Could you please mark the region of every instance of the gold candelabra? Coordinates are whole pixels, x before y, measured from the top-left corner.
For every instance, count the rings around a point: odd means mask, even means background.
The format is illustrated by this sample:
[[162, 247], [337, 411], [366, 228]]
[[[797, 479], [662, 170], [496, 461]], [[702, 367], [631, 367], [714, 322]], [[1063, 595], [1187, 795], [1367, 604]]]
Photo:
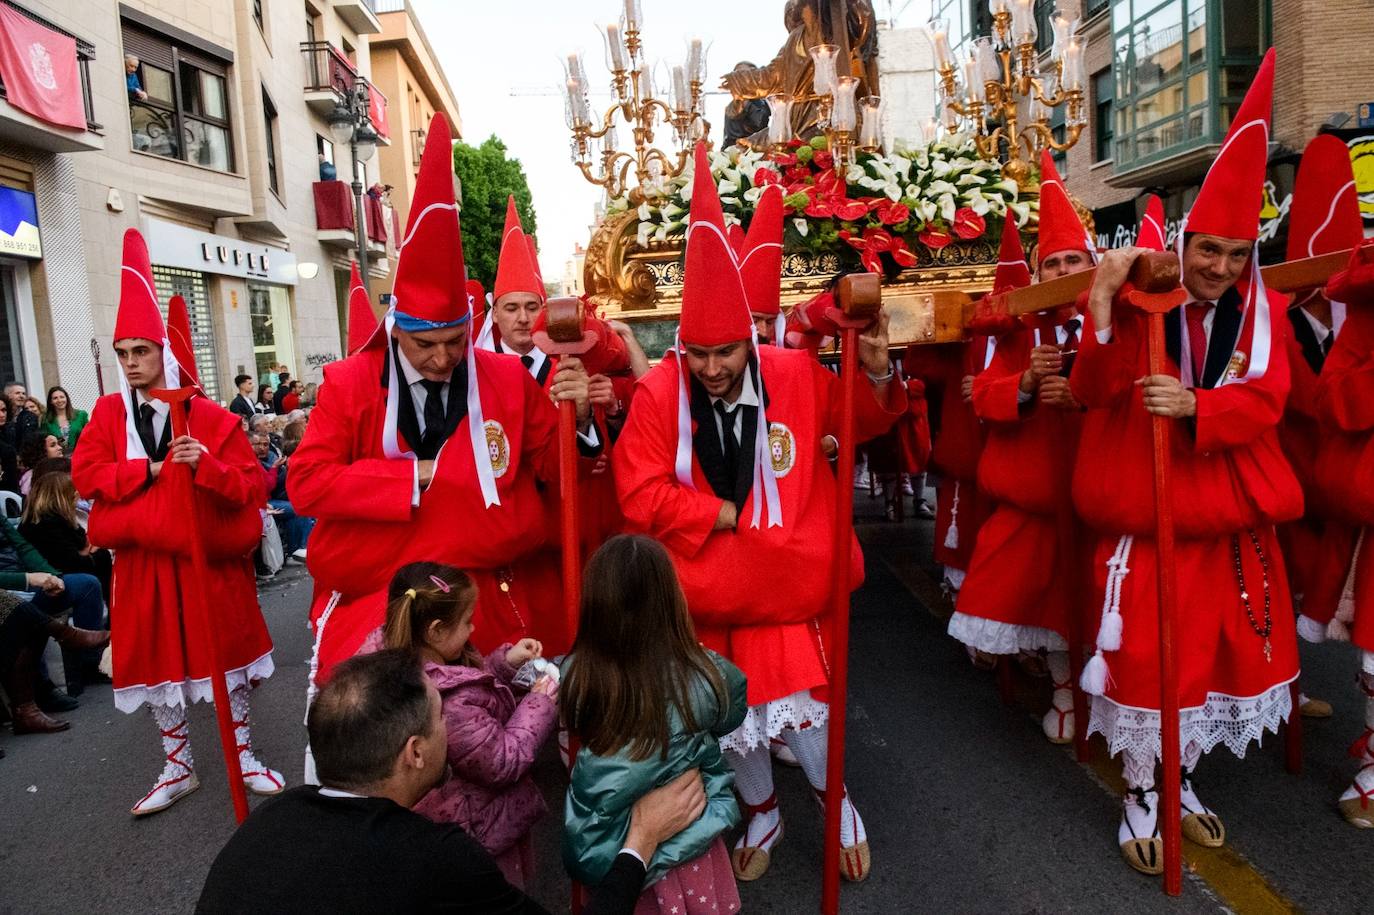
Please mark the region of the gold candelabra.
[[836, 45], [822, 44], [808, 49], [813, 62], [812, 95], [796, 98], [779, 94], [767, 96], [770, 113], [768, 132], [768, 148], [774, 155], [786, 153], [792, 136], [792, 110], [797, 101], [805, 103], [814, 101], [817, 105], [816, 125], [826, 137], [837, 174], [844, 175], [857, 150], [874, 153], [882, 152], [883, 142], [881, 124], [882, 100], [877, 94], [856, 98], [861, 79], [850, 75], [840, 76], [837, 72], [839, 49]]
[[[593, 119], [588, 92], [589, 83], [580, 51], [568, 55], [563, 89], [566, 121], [572, 133], [571, 158], [588, 182], [604, 188], [610, 198], [628, 195], [635, 206], [665, 193], [665, 181], [683, 173], [695, 143], [708, 137], [710, 126], [704, 117], [705, 50], [701, 39], [689, 39], [685, 63], [671, 67], [671, 84], [659, 87], [671, 95], [671, 104], [655, 95], [654, 71], [646, 61], [643, 46], [641, 0], [624, 0], [624, 12], [617, 22], [606, 25], [602, 30], [615, 101], [597, 121]], [[671, 125], [678, 149], [667, 153], [653, 145], [659, 124]], [[620, 150], [616, 117], [629, 127], [633, 140], [633, 151]]]
[[[1077, 23], [1057, 8], [1050, 19], [1053, 37], [1048, 74], [1038, 73], [1037, 29], [1033, 0], [990, 0], [994, 34], [977, 39], [967, 57], [960, 64], [951, 51], [946, 22], [937, 19], [928, 24], [939, 78], [943, 126], [952, 134], [969, 127], [981, 158], [1003, 162], [1003, 174], [1024, 186], [1029, 180], [1031, 164], [1045, 148], [1063, 152], [1076, 144], [1086, 124], [1083, 57], [1086, 43], [1075, 33]], [[1053, 109], [1064, 108], [1064, 140], [1056, 140], [1050, 122]], [[1046, 90], [1046, 75], [1053, 83], [1052, 91]], [[962, 70], [962, 95], [958, 75]]]

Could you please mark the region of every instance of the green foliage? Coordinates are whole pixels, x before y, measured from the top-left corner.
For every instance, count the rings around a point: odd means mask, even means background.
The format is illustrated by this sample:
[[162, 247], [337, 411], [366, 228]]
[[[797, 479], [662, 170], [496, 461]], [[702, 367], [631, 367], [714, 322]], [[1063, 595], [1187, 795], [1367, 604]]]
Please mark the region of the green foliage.
[[461, 219], [465, 260], [469, 277], [480, 281], [489, 292], [493, 286], [499, 257], [508, 196], [513, 194], [525, 232], [534, 236], [536, 225], [531, 193], [520, 160], [508, 157], [506, 145], [493, 134], [478, 146], [457, 142], [453, 151], [454, 168], [461, 182]]

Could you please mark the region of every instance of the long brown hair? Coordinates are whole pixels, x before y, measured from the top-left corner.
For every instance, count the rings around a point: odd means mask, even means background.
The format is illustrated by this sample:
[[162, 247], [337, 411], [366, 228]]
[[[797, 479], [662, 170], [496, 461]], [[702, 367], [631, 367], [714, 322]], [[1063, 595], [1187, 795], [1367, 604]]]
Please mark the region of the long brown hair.
[[36, 523], [47, 517], [55, 515], [72, 527], [77, 527], [76, 512], [77, 493], [69, 473], [57, 471], [38, 476], [36, 472], [20, 518], [23, 522]]
[[[446, 627], [456, 625], [475, 604], [477, 593], [476, 584], [468, 574], [455, 567], [437, 562], [414, 562], [401, 567], [393, 577], [388, 590], [388, 604], [384, 629], [386, 648], [418, 650], [427, 646], [426, 633], [435, 621]], [[465, 647], [461, 663], [480, 665], [481, 660], [470, 644]]]
[[698, 643], [683, 593], [667, 552], [656, 540], [640, 535], [619, 535], [608, 540], [591, 558], [584, 573], [578, 634], [560, 688], [563, 721], [593, 754], [605, 756], [627, 747], [632, 760], [644, 760], [657, 751], [666, 756], [670, 737], [670, 712], [674, 706], [688, 731], [700, 730], [690, 699], [701, 680], [714, 692], [719, 708], [729, 701], [723, 676]]

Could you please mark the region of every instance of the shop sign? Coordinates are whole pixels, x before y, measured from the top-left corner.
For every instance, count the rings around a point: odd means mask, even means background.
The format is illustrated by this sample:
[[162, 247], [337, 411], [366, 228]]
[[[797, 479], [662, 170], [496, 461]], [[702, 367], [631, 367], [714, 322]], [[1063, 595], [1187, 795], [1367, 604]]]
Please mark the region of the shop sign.
[[9, 187], [0, 186], [0, 255], [39, 259], [43, 256], [35, 197], [32, 193]]
[[144, 220], [144, 233], [148, 244], [151, 260], [154, 264], [294, 286], [298, 281], [295, 256], [287, 251], [243, 240], [200, 231], [168, 222], [150, 218]]

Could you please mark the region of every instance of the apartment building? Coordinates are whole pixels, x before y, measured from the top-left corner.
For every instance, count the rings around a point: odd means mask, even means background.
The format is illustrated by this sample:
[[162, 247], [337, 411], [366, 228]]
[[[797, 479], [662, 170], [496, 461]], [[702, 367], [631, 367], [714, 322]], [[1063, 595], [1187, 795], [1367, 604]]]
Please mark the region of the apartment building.
[[358, 164], [373, 292], [386, 288], [398, 222], [381, 187], [398, 130], [393, 124], [392, 94], [373, 82], [369, 40], [384, 30], [373, 0], [0, 0], [8, 7], [76, 39], [89, 122], [83, 131], [44, 123], [0, 100], [0, 187], [33, 197], [42, 246], [40, 256], [7, 256], [0, 235], [0, 286], [5, 298], [0, 323], [0, 373], [25, 379], [31, 388], [62, 382], [81, 405], [118, 384], [109, 342], [116, 312], [121, 239], [125, 228], [137, 227], [147, 236], [160, 299], [179, 293], [188, 300], [198, 367], [208, 394], [225, 401], [236, 374], [264, 375], [280, 364], [305, 381], [320, 381], [323, 366], [344, 353], [348, 262], [356, 256], [354, 160], [348, 143], [337, 143], [330, 119], [350, 97], [360, 99], [377, 139], [377, 154]]
[[[1320, 131], [1333, 133], [1349, 144], [1368, 226], [1374, 232], [1374, 121], [1367, 116], [1374, 97], [1374, 45], [1370, 41], [1368, 0], [1059, 0], [1058, 5], [1080, 20], [1080, 33], [1087, 36], [1088, 124], [1076, 145], [1058, 159], [1069, 189], [1093, 214], [1099, 244], [1110, 247], [1131, 240], [1146, 192], [1160, 194], [1172, 229], [1190, 205], [1265, 52], [1272, 46], [1278, 51], [1271, 149], [1262, 235], [1271, 258], [1283, 249], [1294, 174], [1305, 144]], [[991, 29], [987, 0], [934, 0], [935, 12], [951, 21], [950, 34], [964, 42]], [[1042, 48], [1048, 50], [1049, 22], [1056, 0], [1036, 0]]]

